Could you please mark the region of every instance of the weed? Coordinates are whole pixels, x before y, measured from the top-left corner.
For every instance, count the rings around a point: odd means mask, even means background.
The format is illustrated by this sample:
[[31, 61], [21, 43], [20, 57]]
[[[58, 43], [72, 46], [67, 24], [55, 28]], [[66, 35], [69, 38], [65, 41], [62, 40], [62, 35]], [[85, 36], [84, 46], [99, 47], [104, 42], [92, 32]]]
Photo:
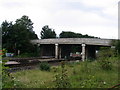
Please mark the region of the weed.
[[67, 73], [67, 70], [65, 68], [65, 62], [61, 62], [61, 69], [62, 69], [61, 73], [56, 74], [55, 77], [55, 85], [56, 83], [55, 88], [70, 88], [71, 86]]
[[52, 68], [51, 66], [51, 71], [56, 73], [58, 70], [58, 68], [54, 66]]
[[[111, 87], [116, 85], [119, 84], [118, 73], [118, 69], [119, 59], [116, 57], [110, 57], [107, 61], [111, 62], [112, 65], [112, 69], [110, 70], [104, 70], [101, 66], [99, 62], [99, 61], [95, 60], [97, 61], [90, 62], [84, 61], [86, 62], [80, 62], [79, 64], [71, 63], [72, 67], [67, 64], [64, 62], [61, 63], [61, 66], [57, 66], [51, 67], [50, 72], [42, 71], [37, 69], [33, 70], [27, 70], [14, 73], [13, 76], [17, 79], [14, 79], [14, 84], [17, 89], [17, 87], [20, 88], [72, 88], [70, 87], [75, 88], [111, 88]], [[16, 81], [19, 80], [21, 81]], [[25, 85], [22, 85], [23, 84]]]

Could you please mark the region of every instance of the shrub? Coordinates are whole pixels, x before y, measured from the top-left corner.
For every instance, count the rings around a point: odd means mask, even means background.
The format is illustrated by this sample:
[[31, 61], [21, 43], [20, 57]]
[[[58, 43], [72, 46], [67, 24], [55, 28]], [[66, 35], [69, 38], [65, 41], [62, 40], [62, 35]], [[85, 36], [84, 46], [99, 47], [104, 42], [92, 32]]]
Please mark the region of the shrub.
[[6, 64], [4, 63], [8, 61], [7, 60], [3, 60], [2, 65], [2, 88], [13, 88], [14, 86], [14, 82], [13, 78], [7, 70], [8, 69], [10, 68], [8, 67], [3, 66]]
[[109, 60], [105, 59], [106, 60], [99, 60], [98, 63], [99, 61], [100, 68], [102, 68], [104, 70], [111, 70], [112, 68], [112, 64]]
[[62, 62], [61, 65], [61, 69], [62, 69], [61, 73], [56, 74], [55, 77], [55, 88], [70, 88], [71, 86], [71, 84], [68, 77], [67, 73], [67, 69], [65, 69], [65, 62]]
[[110, 60], [109, 59], [109, 58], [114, 56], [115, 54], [115, 53], [114, 49], [113, 49], [106, 47], [102, 47], [99, 52], [98, 54], [99, 58], [98, 56], [98, 62], [100, 66], [100, 68], [102, 68], [104, 70], [111, 70], [112, 68], [112, 64]]
[[3, 71], [2, 74], [2, 88], [13, 88], [14, 86], [14, 80], [10, 77], [8, 73]]
[[41, 70], [50, 71], [50, 65], [46, 62], [41, 62], [39, 66], [40, 71]]
[[98, 56], [98, 60], [103, 59], [105, 59], [111, 57], [115, 55], [115, 50], [108, 47], [101, 47], [97, 55]]

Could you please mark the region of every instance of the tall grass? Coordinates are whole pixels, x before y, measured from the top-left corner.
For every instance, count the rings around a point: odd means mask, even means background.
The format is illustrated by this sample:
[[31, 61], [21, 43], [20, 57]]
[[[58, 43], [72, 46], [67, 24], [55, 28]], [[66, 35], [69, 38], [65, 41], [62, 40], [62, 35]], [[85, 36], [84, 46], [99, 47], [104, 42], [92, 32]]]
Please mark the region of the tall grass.
[[[66, 64], [67, 74], [69, 78], [69, 83], [70, 83], [72, 88], [110, 88], [114, 86], [115, 85], [119, 84], [118, 77], [118, 64], [119, 60], [118, 57], [112, 57], [108, 59], [112, 64], [112, 69], [110, 70], [105, 70], [101, 68], [99, 63], [96, 59], [96, 61], [89, 62], [87, 61], [83, 62], [79, 62], [69, 63], [69, 62]], [[53, 88], [55, 87], [54, 76], [61, 71], [61, 67], [59, 66], [52, 66], [50, 72], [46, 71], [42, 71], [38, 69], [32, 70], [21, 71], [19, 72], [13, 73], [11, 74], [15, 77], [14, 81], [15, 80], [16, 87], [23, 88]]]
[[72, 79], [71, 82], [74, 88], [78, 87], [79, 88], [84, 88], [82, 87], [87, 88], [109, 88], [117, 84], [118, 84], [118, 58], [113, 58], [110, 60], [112, 64], [113, 65], [112, 70], [104, 70], [99, 66], [99, 62], [98, 61], [90, 62], [83, 62], [79, 64], [80, 65], [74, 67], [75, 69], [76, 70], [72, 72], [76, 72], [76, 74], [72, 75]]
[[21, 86], [18, 87], [21, 88], [21, 87], [24, 88], [45, 88], [52, 87], [53, 86], [52, 82], [53, 78], [53, 73], [45, 71], [41, 71], [38, 69], [39, 70], [35, 69], [37, 70], [31, 70], [23, 71], [15, 73], [14, 74], [15, 78], [16, 76], [16, 81], [19, 81], [23, 83], [23, 85]]

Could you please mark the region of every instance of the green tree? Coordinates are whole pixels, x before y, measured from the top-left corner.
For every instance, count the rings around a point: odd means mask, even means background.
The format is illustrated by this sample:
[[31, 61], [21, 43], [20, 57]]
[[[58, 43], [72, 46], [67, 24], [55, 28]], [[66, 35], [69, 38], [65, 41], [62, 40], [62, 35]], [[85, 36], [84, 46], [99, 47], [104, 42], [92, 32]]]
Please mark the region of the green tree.
[[[22, 32], [28, 32], [25, 34], [29, 34], [27, 35], [29, 39], [38, 39], [38, 38], [34, 31], [33, 30], [33, 21], [32, 23], [31, 19], [28, 18], [30, 17], [23, 15], [25, 16], [23, 16], [19, 19], [17, 19], [15, 25], [21, 29], [22, 30], [24, 31]], [[18, 29], [18, 28], [17, 27], [17, 29]]]
[[83, 35], [80, 33], [68, 32], [62, 31], [59, 36], [61, 38], [99, 38], [97, 37], [92, 36], [86, 35], [88, 34]]
[[33, 52], [34, 51], [34, 47], [30, 42], [30, 40], [34, 39], [38, 39], [38, 38], [34, 31], [33, 30], [33, 24], [31, 20], [31, 18], [30, 20], [28, 16], [22, 16], [22, 18], [16, 20], [16, 22], [14, 26], [14, 27], [17, 32], [16, 37], [19, 37], [15, 39], [15, 44], [16, 44], [15, 48], [19, 50], [21, 50], [22, 53], [29, 52]]
[[2, 47], [8, 49], [10, 52], [13, 51], [13, 47], [14, 41], [12, 40], [14, 37], [14, 33], [15, 33], [13, 29], [13, 25], [12, 22], [10, 22], [4, 21], [1, 26], [2, 30]]
[[22, 52], [20, 53], [33, 52], [35, 50], [34, 47], [30, 42], [30, 40], [34, 39], [38, 39], [38, 38], [34, 31], [33, 30], [33, 24], [31, 20], [30, 21], [29, 17], [24, 15], [25, 16], [22, 16], [19, 20], [18, 18], [15, 22], [15, 24], [11, 24], [13, 23], [11, 22], [4, 21], [1, 26], [2, 28], [2, 37], [3, 41], [2, 39], [3, 48], [6, 48], [8, 51], [9, 52], [17, 53], [17, 50], [19, 50]]
[[68, 32], [62, 31], [59, 36], [61, 38], [97, 38], [97, 37], [86, 35], [88, 34], [85, 35], [80, 34], [82, 33], [76, 33], [68, 31], [70, 32]]
[[42, 29], [40, 33], [41, 35], [41, 39], [54, 38], [56, 38], [56, 34], [55, 31], [48, 27], [50, 26], [46, 25], [42, 28]]
[[76, 38], [78, 36], [73, 32], [66, 32], [62, 31], [62, 33], [60, 33], [59, 37], [62, 38]]

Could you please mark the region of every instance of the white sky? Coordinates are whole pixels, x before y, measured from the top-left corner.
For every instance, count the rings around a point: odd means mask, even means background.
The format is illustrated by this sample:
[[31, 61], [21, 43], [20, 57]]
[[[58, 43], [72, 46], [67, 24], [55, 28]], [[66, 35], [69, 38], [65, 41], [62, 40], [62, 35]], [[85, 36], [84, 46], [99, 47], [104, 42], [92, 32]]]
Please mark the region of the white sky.
[[0, 0], [0, 12], [1, 10], [0, 17], [0, 25], [4, 20], [11, 21], [15, 21], [15, 20], [20, 18], [24, 15], [27, 15], [31, 19], [34, 24], [34, 30], [36, 34], [40, 37], [40, 31], [41, 31], [43, 26], [48, 25], [50, 26], [48, 27], [55, 29], [55, 31], [57, 34], [58, 35], [63, 31], [70, 31], [79, 33], [84, 34], [86, 34], [98, 37], [105, 38], [117, 39], [118, 37], [118, 1], [120, 0]]

